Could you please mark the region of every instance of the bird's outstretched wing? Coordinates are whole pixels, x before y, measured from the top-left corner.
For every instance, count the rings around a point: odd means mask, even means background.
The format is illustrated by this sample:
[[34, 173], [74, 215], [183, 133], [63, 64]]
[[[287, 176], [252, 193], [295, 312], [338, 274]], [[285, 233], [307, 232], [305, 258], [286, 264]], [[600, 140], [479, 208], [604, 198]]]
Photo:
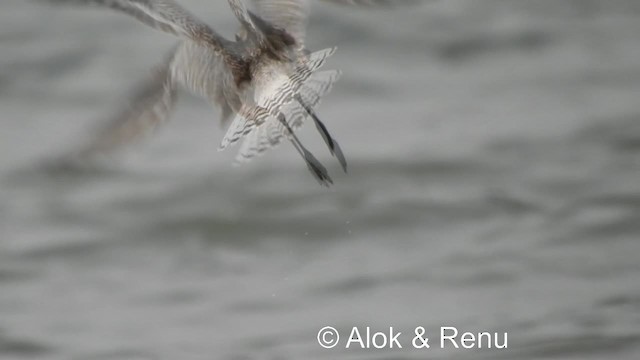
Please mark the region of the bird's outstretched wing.
[[273, 54], [279, 54], [288, 50], [292, 46], [296, 44], [296, 40], [286, 31], [283, 28], [274, 26], [271, 22], [267, 21], [262, 17], [248, 10], [242, 0], [227, 0], [234, 14], [242, 26], [237, 36], [243, 38], [248, 35], [251, 40], [255, 41], [258, 49], [271, 49]]
[[119, 146], [133, 142], [154, 128], [168, 120], [176, 100], [176, 90], [174, 82], [171, 77], [171, 66], [175, 52], [173, 50], [165, 59], [163, 63], [154, 69], [152, 77], [139, 88], [138, 92], [134, 95], [129, 107], [110, 120], [77, 155], [84, 157], [97, 153], [109, 151]]
[[207, 47], [202, 47], [195, 43], [188, 41], [183, 41], [178, 47], [172, 62], [171, 71], [171, 78], [192, 93], [202, 97], [220, 108], [221, 112], [221, 122], [225, 125], [233, 114], [230, 103], [236, 96], [233, 75], [225, 64], [222, 57]]
[[252, 2], [258, 16], [274, 26], [283, 29], [293, 37], [298, 44], [303, 44], [305, 36], [307, 23], [307, 19], [309, 15], [310, 5], [308, 0], [253, 0]]
[[230, 41], [220, 35], [210, 27], [172, 0], [37, 0], [53, 4], [86, 5], [90, 5], [108, 8], [121, 12], [134, 17], [143, 23], [153, 28], [191, 40], [202, 45], [214, 47], [218, 52], [227, 53]]

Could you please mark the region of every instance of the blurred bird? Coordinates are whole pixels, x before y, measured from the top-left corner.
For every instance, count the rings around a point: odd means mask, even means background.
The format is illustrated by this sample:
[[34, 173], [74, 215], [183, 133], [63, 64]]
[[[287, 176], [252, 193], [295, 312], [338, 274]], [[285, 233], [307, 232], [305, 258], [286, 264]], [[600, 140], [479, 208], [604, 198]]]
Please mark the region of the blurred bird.
[[[226, 39], [172, 0], [44, 0], [50, 3], [100, 6], [123, 12], [156, 29], [182, 37], [183, 41], [172, 50], [155, 70], [152, 77], [133, 98], [130, 107], [113, 118], [81, 153], [88, 154], [108, 150], [131, 141], [168, 119], [175, 102], [178, 84], [216, 104], [221, 110], [221, 123], [226, 124], [233, 118], [220, 146], [220, 150], [243, 139], [236, 161], [244, 162], [279, 144], [284, 136], [290, 140], [320, 184], [327, 186], [333, 183], [325, 168], [302, 144], [294, 132], [309, 117], [313, 120], [332, 154], [337, 158], [345, 172], [348, 166], [341, 149], [314, 111], [323, 96], [328, 93], [341, 74], [338, 70], [317, 71], [334, 52], [335, 47], [311, 53], [304, 46], [310, 0], [252, 0], [255, 13], [247, 9], [241, 0], [227, 0], [241, 26], [234, 41]], [[327, 0], [348, 5], [390, 5], [391, 0]]]

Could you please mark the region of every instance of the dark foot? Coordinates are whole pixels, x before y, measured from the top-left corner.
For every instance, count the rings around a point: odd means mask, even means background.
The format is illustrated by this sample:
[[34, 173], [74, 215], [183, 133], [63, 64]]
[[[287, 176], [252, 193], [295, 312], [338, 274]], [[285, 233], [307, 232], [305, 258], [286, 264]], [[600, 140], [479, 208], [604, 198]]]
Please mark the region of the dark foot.
[[325, 167], [309, 152], [305, 149], [303, 149], [303, 156], [307, 165], [309, 170], [319, 183], [323, 186], [328, 187], [333, 184], [333, 180], [330, 177]]

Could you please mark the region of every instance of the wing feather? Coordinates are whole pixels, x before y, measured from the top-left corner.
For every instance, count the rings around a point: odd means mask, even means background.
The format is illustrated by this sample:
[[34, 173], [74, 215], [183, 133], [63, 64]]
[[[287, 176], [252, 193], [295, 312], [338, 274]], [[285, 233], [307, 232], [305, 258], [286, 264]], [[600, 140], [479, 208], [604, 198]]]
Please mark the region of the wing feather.
[[102, 130], [98, 131], [91, 141], [79, 154], [89, 155], [93, 153], [108, 151], [119, 146], [131, 143], [158, 126], [168, 121], [176, 100], [176, 89], [171, 77], [170, 70], [174, 52], [172, 51], [162, 64], [154, 69], [153, 75], [147, 82], [143, 84], [134, 96], [128, 108], [112, 118]]
[[103, 7], [118, 11], [131, 16], [143, 23], [153, 28], [209, 46], [213, 46], [219, 52], [226, 53], [230, 41], [220, 35], [210, 27], [172, 0], [39, 0], [54, 4], [89, 5]]
[[[271, 24], [279, 28], [284, 30], [292, 36], [301, 47], [305, 43], [306, 29], [310, 12], [311, 0], [252, 0], [253, 6], [259, 16]], [[425, 0], [325, 0], [323, 1], [345, 6], [376, 7], [392, 7], [400, 5], [417, 4]]]
[[233, 76], [226, 65], [222, 56], [211, 49], [189, 41], [183, 41], [178, 48], [171, 67], [171, 74], [173, 79], [194, 94], [200, 96], [221, 107], [223, 113], [227, 112], [229, 106], [225, 89], [234, 93]]
[[253, 0], [252, 2], [257, 14], [263, 19], [275, 26], [284, 30], [294, 37], [294, 38], [299, 45], [304, 44], [308, 15], [309, 17], [310, 5], [309, 0]]

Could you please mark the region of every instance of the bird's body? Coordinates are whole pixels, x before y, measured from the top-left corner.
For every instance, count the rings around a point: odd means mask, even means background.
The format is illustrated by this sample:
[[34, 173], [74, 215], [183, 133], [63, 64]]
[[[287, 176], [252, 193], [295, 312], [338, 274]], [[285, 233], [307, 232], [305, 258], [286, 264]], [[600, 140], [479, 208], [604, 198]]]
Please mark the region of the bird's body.
[[[167, 120], [175, 102], [178, 85], [220, 107], [222, 124], [230, 124], [220, 146], [221, 150], [238, 141], [243, 141], [237, 160], [246, 161], [280, 143], [283, 137], [288, 137], [306, 162], [313, 175], [325, 186], [332, 182], [323, 166], [301, 144], [293, 132], [310, 116], [332, 152], [346, 171], [346, 162], [339, 146], [316, 115], [314, 109], [341, 74], [337, 70], [317, 71], [336, 49], [327, 49], [312, 53], [306, 50], [304, 43], [310, 0], [252, 0], [256, 13], [247, 10], [242, 0], [227, 0], [241, 26], [234, 41], [224, 38], [172, 0], [45, 0], [52, 3], [102, 6], [125, 13], [154, 28], [181, 37], [182, 41], [171, 51], [157, 68], [152, 77], [132, 100], [131, 107], [117, 116], [88, 146], [84, 153], [106, 150], [136, 138], [147, 130]], [[389, 0], [331, 0], [351, 4], [370, 4]]]

